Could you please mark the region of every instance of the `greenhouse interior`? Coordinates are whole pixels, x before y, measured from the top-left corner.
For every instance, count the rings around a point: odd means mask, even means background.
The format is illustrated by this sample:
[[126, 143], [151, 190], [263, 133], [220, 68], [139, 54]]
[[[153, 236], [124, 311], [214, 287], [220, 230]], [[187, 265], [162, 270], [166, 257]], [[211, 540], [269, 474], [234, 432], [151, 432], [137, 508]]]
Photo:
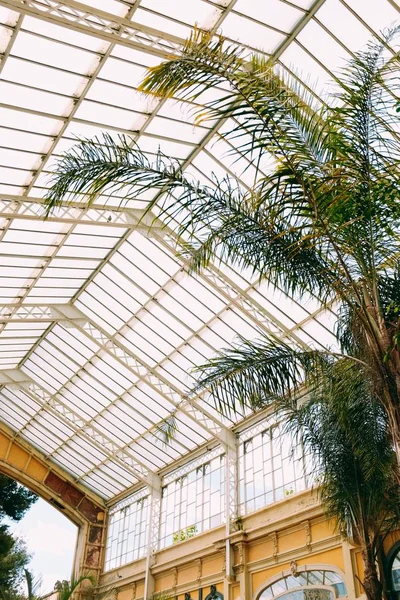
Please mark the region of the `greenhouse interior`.
[[342, 599], [392, 600], [400, 598], [400, 173], [400, 2], [396, 0], [0, 0], [0, 276], [0, 471], [45, 499], [78, 526], [73, 576], [91, 575], [74, 597], [122, 600], [325, 600]]

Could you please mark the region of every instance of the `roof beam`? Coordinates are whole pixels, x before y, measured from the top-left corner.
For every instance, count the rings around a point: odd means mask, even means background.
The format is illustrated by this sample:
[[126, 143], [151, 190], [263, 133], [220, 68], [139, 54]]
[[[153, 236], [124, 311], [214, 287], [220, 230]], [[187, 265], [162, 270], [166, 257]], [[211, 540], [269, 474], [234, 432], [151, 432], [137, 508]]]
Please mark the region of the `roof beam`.
[[131, 371], [141, 380], [154, 389], [157, 393], [162, 395], [180, 411], [189, 417], [197, 426], [201, 426], [209, 435], [224, 443], [226, 435], [221, 438], [221, 430], [230, 430], [204, 407], [198, 404], [201, 395], [188, 399], [184, 392], [169, 381], [155, 369], [151, 368], [145, 361], [137, 356], [131, 351], [116, 337], [111, 337], [97, 324], [87, 317], [87, 321], [83, 327], [75, 321], [73, 322], [76, 327], [103, 350]]
[[[180, 390], [159, 373], [134, 354], [119, 340], [111, 337], [100, 327], [73, 305], [61, 305], [41, 306], [25, 304], [16, 306], [14, 315], [0, 316], [0, 323], [14, 321], [21, 316], [21, 321], [38, 319], [52, 322], [56, 320], [68, 326], [74, 326], [87, 337], [96, 343], [100, 351], [109, 354], [142, 381], [148, 385], [194, 422], [196, 427], [200, 426], [212, 437], [225, 444], [229, 436], [229, 429], [222, 424], [212, 413], [198, 403], [200, 395], [190, 400], [185, 396], [184, 392]], [[8, 310], [16, 305], [11, 305], [3, 310]]]
[[[57, 394], [51, 394], [20, 369], [11, 370], [0, 370], [0, 387], [6, 386], [11, 389], [22, 388], [26, 394], [41, 406], [40, 411], [47, 411], [62, 422], [77, 435], [83, 437], [88, 443], [92, 445], [109, 459], [114, 461], [140, 481], [149, 485], [151, 478], [151, 472], [142, 465], [130, 454], [123, 450], [110, 438], [106, 436], [91, 423], [87, 422], [60, 399]], [[23, 435], [23, 430], [30, 422], [18, 431], [16, 435]]]
[[103, 205], [96, 203], [89, 205], [83, 202], [69, 202], [56, 208], [51, 214], [47, 216], [43, 199], [28, 198], [20, 197], [0, 196], [0, 218], [11, 219], [19, 219], [55, 223], [76, 225], [81, 224], [87, 224], [95, 226], [101, 226], [108, 225], [112, 227], [138, 231], [150, 237], [154, 231], [162, 235], [163, 224], [151, 213], [144, 210], [115, 207]]
[[[285, 334], [293, 339], [299, 344], [304, 345], [304, 342], [281, 321], [253, 298], [248, 295], [249, 291], [254, 288], [254, 285], [249, 285], [244, 289], [241, 288], [214, 264], [210, 263], [208, 267], [203, 269], [198, 273], [198, 277], [202, 279], [226, 299], [229, 306], [231, 305], [235, 307], [259, 328], [268, 334], [271, 333], [271, 322]], [[154, 237], [158, 242], [179, 257], [180, 261], [189, 268], [189, 261], [182, 256], [176, 247], [183, 247], [182, 241], [176, 233], [165, 226], [162, 239], [155, 231]]]
[[83, 324], [85, 320], [82, 321], [82, 315], [71, 305], [66, 304], [54, 305], [18, 304], [3, 305], [0, 309], [0, 324], [20, 322], [33, 323], [46, 323], [57, 322], [66, 325], [68, 328], [72, 322], [81, 320]]
[[99, 38], [112, 44], [116, 43], [164, 58], [170, 57], [174, 54], [178, 54], [186, 40], [167, 33], [132, 21], [73, 0], [0, 0], [0, 5], [21, 13], [92, 36]]

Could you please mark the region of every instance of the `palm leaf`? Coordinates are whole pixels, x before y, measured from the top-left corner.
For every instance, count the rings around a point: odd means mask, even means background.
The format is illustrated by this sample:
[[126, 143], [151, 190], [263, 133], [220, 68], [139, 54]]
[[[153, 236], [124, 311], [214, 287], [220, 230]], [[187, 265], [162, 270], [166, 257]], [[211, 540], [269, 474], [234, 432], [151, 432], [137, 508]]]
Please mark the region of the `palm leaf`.
[[156, 435], [162, 440], [165, 445], [169, 445], [176, 437], [178, 431], [178, 427], [175, 415], [172, 414], [167, 418], [157, 425], [156, 431]]
[[[306, 451], [312, 454], [316, 477], [321, 486], [319, 491], [328, 515], [335, 518], [340, 530], [356, 532], [360, 540], [372, 533], [373, 538], [378, 532], [383, 535], [393, 526], [393, 519], [399, 520], [398, 500], [399, 488], [395, 474], [397, 470], [396, 458], [391, 445], [386, 414], [373, 392], [370, 382], [359, 365], [342, 360], [330, 365], [331, 373], [321, 386], [314, 388], [305, 402], [280, 402], [287, 428], [297, 441], [301, 440]], [[385, 521], [381, 519], [383, 513], [392, 517]]]
[[[249, 407], [254, 410], [265, 407], [281, 399], [295, 397], [303, 385], [308, 390], [318, 388], [330, 376], [332, 365], [337, 358], [334, 352], [312, 350], [288, 344], [271, 336], [254, 341], [241, 339], [238, 346], [224, 350], [220, 354], [195, 370], [198, 375], [198, 382], [193, 391], [208, 390], [216, 401], [219, 410], [223, 413], [237, 412], [238, 408]], [[342, 360], [351, 362], [353, 357], [346, 357]]]
[[91, 584], [92, 586], [95, 585], [95, 578], [91, 573], [87, 572], [80, 575], [82, 576], [76, 577], [74, 574], [70, 581], [65, 581], [59, 582], [59, 586], [55, 589], [58, 593], [57, 600], [71, 600], [73, 594], [79, 590], [82, 584], [87, 582]]

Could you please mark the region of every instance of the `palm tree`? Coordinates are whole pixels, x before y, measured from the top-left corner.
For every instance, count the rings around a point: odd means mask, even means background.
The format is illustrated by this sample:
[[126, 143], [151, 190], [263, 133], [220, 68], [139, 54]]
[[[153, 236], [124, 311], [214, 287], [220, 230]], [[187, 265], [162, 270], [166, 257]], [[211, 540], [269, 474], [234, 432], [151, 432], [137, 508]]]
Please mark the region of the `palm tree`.
[[42, 577], [40, 576], [35, 577], [29, 569], [24, 569], [24, 574], [27, 592], [26, 596], [15, 589], [4, 589], [0, 588], [0, 600], [42, 600], [42, 596], [39, 593], [42, 583]]
[[[240, 268], [249, 268], [289, 295], [316, 294], [323, 307], [335, 302], [339, 312], [337, 332], [338, 349], [315, 350], [293, 340], [283, 340], [271, 335], [255, 341], [243, 340], [200, 368], [198, 388], [208, 388], [223, 411], [242, 405], [258, 407], [295, 393], [299, 387], [318, 388], [337, 361], [346, 360], [360, 369], [386, 412], [392, 440], [400, 461], [400, 249], [399, 238], [400, 140], [392, 131], [399, 80], [392, 76], [400, 57], [386, 50], [399, 31], [394, 27], [381, 42], [375, 40], [355, 55], [341, 74], [340, 90], [333, 103], [322, 107], [296, 77], [281, 73], [261, 55], [246, 56], [241, 47], [197, 30], [187, 42], [180, 56], [149, 69], [141, 87], [144, 92], [164, 97], [178, 97], [197, 106], [203, 91], [223, 85], [213, 100], [206, 99], [198, 112], [198, 120], [232, 123], [225, 136], [255, 171], [254, 184], [247, 190], [228, 177], [203, 185], [184, 175], [179, 165], [160, 154], [153, 163], [131, 139], [123, 136], [116, 140], [109, 136], [81, 141], [61, 158], [47, 198], [48, 210], [77, 196], [90, 204], [100, 193], [124, 192], [126, 200], [150, 189], [159, 191], [156, 200], [148, 205], [180, 235], [195, 271], [207, 265], [211, 260], [226, 261]], [[273, 155], [276, 167], [269, 174], [262, 171], [263, 158]]]
[[42, 585], [42, 577], [40, 576], [35, 577], [32, 572], [27, 569], [24, 569], [24, 572], [27, 589], [27, 600], [41, 600], [41, 596], [39, 594], [40, 589]]
[[357, 366], [346, 360], [341, 360], [333, 364], [324, 390], [313, 390], [304, 402], [294, 400], [281, 402], [284, 418], [297, 443], [301, 441], [306, 453], [311, 453], [318, 492], [327, 515], [334, 518], [338, 529], [344, 536], [354, 539], [361, 549], [364, 568], [363, 587], [368, 600], [381, 600], [384, 586], [384, 570], [378, 571], [377, 565], [385, 536], [397, 527], [400, 521], [399, 486], [396, 474], [398, 470], [396, 458], [388, 433], [387, 416], [381, 404], [376, 402], [370, 381], [365, 379]]
[[83, 573], [80, 577], [76, 577], [73, 575], [70, 581], [65, 580], [56, 582], [55, 589], [58, 593], [57, 600], [71, 600], [76, 592], [81, 589], [81, 585], [85, 582], [89, 582], [93, 586], [95, 583], [95, 578], [89, 573]]

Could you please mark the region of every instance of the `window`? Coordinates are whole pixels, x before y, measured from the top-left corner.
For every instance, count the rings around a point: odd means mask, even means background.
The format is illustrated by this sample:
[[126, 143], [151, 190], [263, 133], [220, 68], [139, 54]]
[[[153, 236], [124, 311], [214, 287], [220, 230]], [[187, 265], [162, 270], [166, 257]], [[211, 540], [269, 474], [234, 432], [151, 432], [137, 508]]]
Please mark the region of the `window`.
[[258, 425], [254, 428], [243, 432], [240, 437], [239, 452], [239, 501], [241, 514], [245, 514], [286, 498], [308, 487], [310, 482], [307, 473], [307, 460], [300, 446], [294, 447], [290, 436], [284, 432], [282, 426], [272, 418]]
[[345, 597], [347, 593], [345, 585], [340, 575], [333, 571], [325, 570], [309, 570], [289, 573], [284, 577], [268, 585], [258, 596], [258, 600], [271, 600], [277, 598], [280, 600], [333, 600], [337, 598]]
[[144, 488], [118, 504], [110, 511], [107, 541], [105, 565], [105, 570], [109, 570], [136, 560], [145, 556], [147, 549], [148, 514], [150, 497], [147, 488]]
[[221, 448], [217, 448], [218, 455], [205, 462], [191, 463], [181, 470], [177, 470], [165, 479], [166, 484], [162, 491], [162, 502], [159, 546], [162, 548], [186, 540], [202, 532], [218, 526], [224, 522], [225, 504], [225, 455], [221, 453]]
[[394, 598], [400, 597], [400, 551], [397, 547], [397, 551], [394, 556], [391, 566], [392, 592], [394, 592]]
[[[300, 445], [293, 448], [291, 438], [274, 415], [243, 431], [239, 436], [237, 448], [238, 453], [239, 515], [244, 515], [292, 495], [310, 486], [309, 463]], [[226, 474], [226, 460], [223, 447], [218, 446], [173, 470], [162, 477], [162, 490], [158, 545], [160, 549], [185, 541], [199, 534], [219, 526], [225, 522]], [[150, 497], [148, 487], [142, 489], [113, 506], [110, 515], [107, 543], [105, 568], [109, 570], [143, 557], [146, 553]], [[303, 598], [304, 594], [299, 592], [297, 598]]]

